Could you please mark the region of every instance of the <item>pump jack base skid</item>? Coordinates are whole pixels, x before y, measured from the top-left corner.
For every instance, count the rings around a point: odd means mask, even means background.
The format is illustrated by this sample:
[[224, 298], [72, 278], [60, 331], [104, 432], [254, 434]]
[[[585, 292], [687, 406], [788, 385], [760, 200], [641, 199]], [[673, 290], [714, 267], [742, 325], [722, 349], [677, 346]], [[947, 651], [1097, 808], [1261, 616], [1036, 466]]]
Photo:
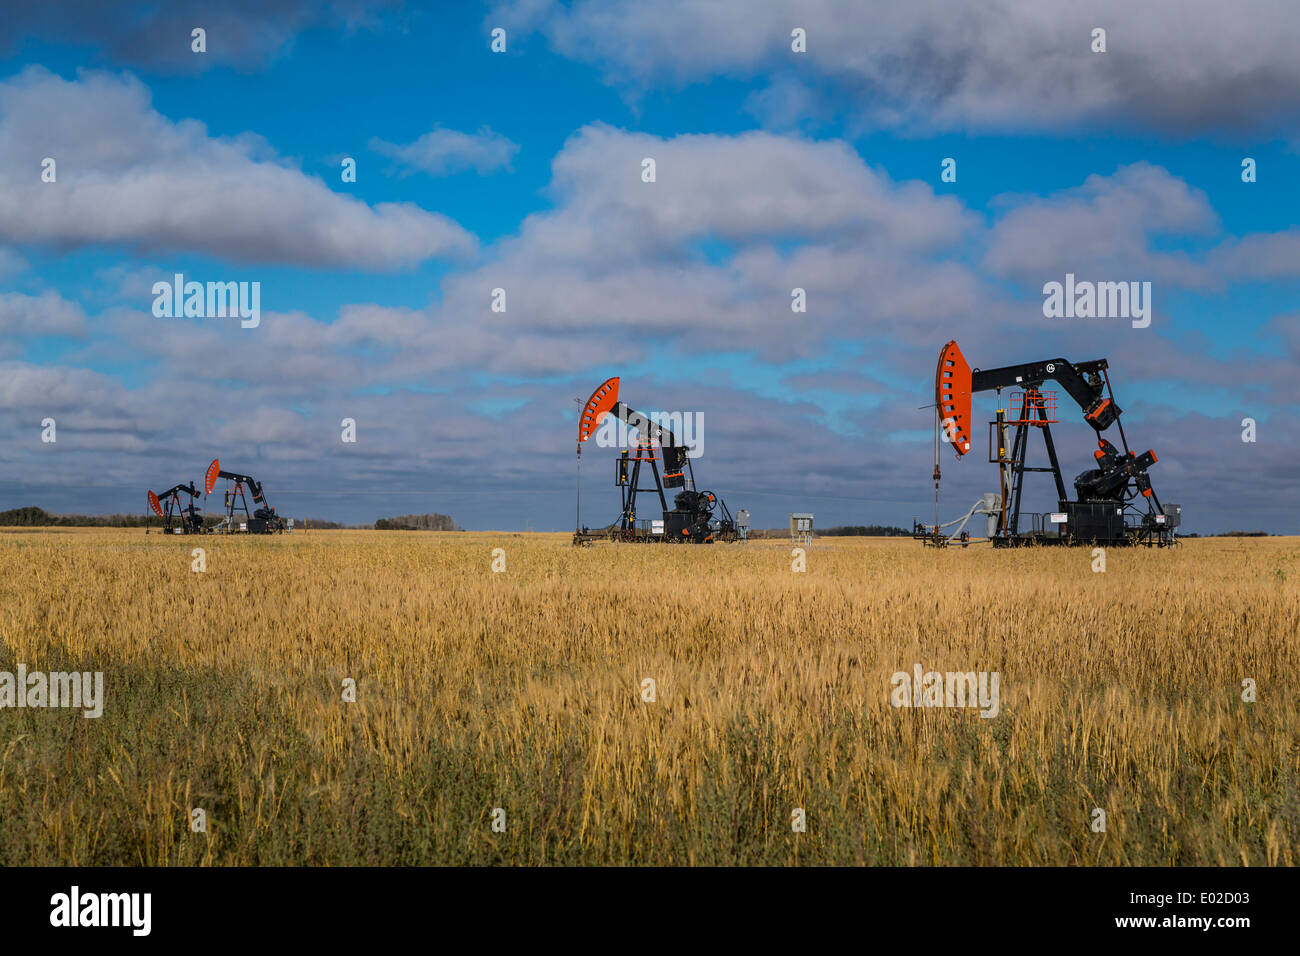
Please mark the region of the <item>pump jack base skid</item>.
[[716, 543], [714, 542], [731, 543], [745, 540], [736, 531], [720, 530], [712, 533], [705, 539], [697, 541], [689, 537], [677, 538], [640, 529], [623, 530], [615, 526], [601, 529], [584, 529], [575, 531], [572, 542], [574, 546], [590, 546], [597, 542], [669, 544]]
[[[1022, 531], [1014, 535], [997, 534], [990, 540], [995, 548], [1035, 546], [1173, 547], [1179, 543], [1174, 529], [1154, 522], [1149, 515], [1141, 515], [1140, 523], [1125, 523], [1121, 529], [1109, 535], [1086, 535], [1074, 534], [1067, 529], [1060, 533], [1038, 530]], [[1130, 514], [1130, 519], [1137, 516]]]
[[1079, 539], [1069, 535], [1061, 536], [1044, 534], [1022, 533], [1014, 537], [995, 537], [992, 541], [994, 548], [1004, 548], [1042, 546], [1093, 546], [1116, 547], [1136, 546], [1155, 547], [1172, 547], [1179, 544], [1178, 539], [1138, 529], [1130, 529], [1130, 533], [1109, 540]]

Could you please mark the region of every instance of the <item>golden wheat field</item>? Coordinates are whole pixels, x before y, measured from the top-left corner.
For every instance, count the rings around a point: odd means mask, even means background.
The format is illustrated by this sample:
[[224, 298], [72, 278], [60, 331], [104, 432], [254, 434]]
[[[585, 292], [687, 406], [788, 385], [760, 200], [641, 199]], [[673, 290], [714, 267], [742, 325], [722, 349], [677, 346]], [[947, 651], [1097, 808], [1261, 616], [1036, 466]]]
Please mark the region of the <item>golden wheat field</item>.
[[[333, 531], [267, 537], [165, 537], [129, 529], [0, 534], [0, 669], [103, 671], [104, 715], [92, 720], [71, 709], [0, 709], [0, 864], [862, 864], [1295, 865], [1300, 834], [1300, 539], [1191, 540], [1172, 550], [1110, 550], [1105, 573], [1094, 573], [1088, 549], [926, 549], [907, 539], [820, 539], [807, 549], [806, 572], [794, 573], [789, 542], [704, 546], [569, 545], [568, 535]], [[1000, 674], [1000, 712], [891, 706], [891, 674], [914, 669]], [[206, 572], [192, 571], [192, 547], [206, 549]], [[493, 548], [504, 549], [505, 571], [493, 572]], [[1257, 700], [1243, 701], [1243, 680], [1255, 681]], [[202, 809], [207, 829], [193, 832], [194, 809]]]

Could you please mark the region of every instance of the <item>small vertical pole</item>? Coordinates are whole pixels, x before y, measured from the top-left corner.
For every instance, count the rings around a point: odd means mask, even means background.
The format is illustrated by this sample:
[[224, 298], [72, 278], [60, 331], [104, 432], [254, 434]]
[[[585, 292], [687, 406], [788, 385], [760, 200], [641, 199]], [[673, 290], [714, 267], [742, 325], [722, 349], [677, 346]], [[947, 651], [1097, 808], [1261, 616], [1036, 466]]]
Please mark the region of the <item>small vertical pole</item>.
[[940, 430], [942, 426], [940, 409], [937, 403], [935, 409], [934, 459], [933, 479], [935, 486], [935, 533], [938, 534], [939, 522], [939, 485], [941, 477], [940, 462]]

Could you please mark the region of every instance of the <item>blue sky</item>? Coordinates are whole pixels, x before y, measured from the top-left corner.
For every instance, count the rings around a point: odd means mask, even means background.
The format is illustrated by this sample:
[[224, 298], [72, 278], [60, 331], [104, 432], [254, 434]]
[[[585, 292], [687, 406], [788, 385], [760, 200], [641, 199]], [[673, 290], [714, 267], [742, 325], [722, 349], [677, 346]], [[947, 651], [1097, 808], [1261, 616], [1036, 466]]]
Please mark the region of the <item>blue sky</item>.
[[[1184, 505], [1191, 530], [1299, 528], [1295, 363], [1300, 354], [1300, 255], [1297, 18], [1279, 3], [1247, 3], [1231, 25], [1208, 3], [1171, 37], [1161, 7], [1011, 3], [986, 19], [934, 3], [903, 12], [827, 2], [753, 7], [523, 2], [498, 6], [318, 3], [230, 4], [219, 21], [202, 6], [124, 4], [114, 18], [71, 1], [1, 29], [0, 186], [0, 264], [0, 507], [37, 504], [55, 511], [141, 511], [145, 490], [197, 477], [213, 456], [262, 478], [279, 510], [351, 522], [436, 509], [472, 528], [567, 529], [572, 519], [574, 400], [614, 373], [634, 407], [703, 412], [708, 444], [697, 471], [759, 525], [782, 525], [789, 510], [816, 510], [819, 524], [904, 523], [933, 511], [927, 386], [940, 345], [956, 337], [975, 366], [1107, 356], [1131, 442], [1158, 450], [1157, 492]], [[1045, 319], [1041, 286], [1070, 271], [1085, 279], [1153, 282], [1154, 323]], [[153, 316], [150, 285], [179, 271], [191, 279], [260, 282], [262, 325]], [[583, 520], [602, 524], [617, 513], [617, 491], [603, 479], [610, 448], [589, 450]], [[956, 514], [997, 477], [979, 460], [946, 467], [944, 499]], [[1088, 430], [1062, 424], [1066, 481], [1091, 458]], [[189, 27], [209, 22], [206, 54], [191, 52]], [[357, 444], [338, 442], [341, 418], [357, 419]], [[789, 312], [792, 287], [807, 289], [809, 313]], [[58, 160], [58, 182], [39, 182], [41, 158]], [[658, 182], [640, 182], [640, 158], [658, 162]], [[504, 315], [486, 308], [494, 287], [508, 291]], [[1107, 26], [1107, 52], [1089, 50], [1095, 25]], [[59, 441], [40, 442], [44, 417], [58, 420]], [[807, 53], [790, 51], [791, 28], [807, 30]], [[506, 28], [507, 52], [489, 50], [492, 27]], [[942, 158], [957, 159], [957, 182], [940, 181]], [[357, 160], [357, 182], [340, 180], [341, 158]], [[1240, 440], [1244, 417], [1258, 421], [1257, 442]], [[1256, 160], [1258, 181], [1242, 182], [1242, 158]]]

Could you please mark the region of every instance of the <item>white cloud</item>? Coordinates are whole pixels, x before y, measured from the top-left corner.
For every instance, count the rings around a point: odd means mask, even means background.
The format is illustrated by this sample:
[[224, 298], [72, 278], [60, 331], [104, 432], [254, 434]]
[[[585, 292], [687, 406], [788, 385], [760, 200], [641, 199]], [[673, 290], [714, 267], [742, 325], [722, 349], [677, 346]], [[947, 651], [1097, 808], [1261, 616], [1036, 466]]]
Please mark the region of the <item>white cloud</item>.
[[[790, 122], [790, 105], [815, 96], [874, 125], [930, 129], [1067, 129], [1098, 122], [1136, 123], [1188, 131], [1252, 127], [1290, 134], [1300, 109], [1300, 24], [1290, 0], [1245, 0], [1227, 5], [1217, 0], [1099, 0], [1085, 5], [1067, 0], [994, 0], [973, 5], [937, 0], [865, 5], [851, 0], [802, 0], [780, 3], [719, 0], [704, 5], [694, 0], [578, 0], [571, 4], [527, 0], [501, 4], [487, 19], [519, 31], [540, 30], [559, 54], [601, 66], [608, 81], [640, 89], [705, 81], [719, 75], [771, 80], [775, 93], [754, 99], [757, 108], [774, 110], [777, 123]], [[790, 33], [796, 25], [807, 30], [807, 53], [792, 54]], [[1090, 52], [1094, 27], [1107, 29], [1107, 53]]]
[[[844, 141], [816, 141], [755, 131], [736, 135], [684, 135], [668, 138], [626, 132], [596, 123], [573, 135], [553, 163], [552, 193], [563, 205], [559, 214], [542, 214], [525, 221], [524, 236], [557, 257], [598, 252], [623, 259], [632, 252], [649, 253], [692, 240], [716, 237], [731, 242], [752, 243], [781, 238], [849, 239], [910, 248], [950, 245], [974, 222], [956, 198], [935, 196], [929, 186], [917, 182], [893, 183], [884, 172], [874, 170]], [[642, 161], [648, 157], [656, 161], [656, 183], [641, 181]]]
[[[202, 124], [192, 120], [171, 121], [151, 108], [148, 89], [132, 78], [90, 72], [68, 82], [37, 66], [0, 85], [0, 241], [58, 245], [102, 244], [137, 248], [154, 253], [200, 252], [240, 262], [282, 263], [386, 271], [440, 256], [463, 256], [476, 248], [473, 236], [444, 216], [404, 203], [367, 204], [329, 189], [322, 181], [262, 155], [269, 149], [254, 136], [231, 140], [211, 138]], [[55, 183], [40, 182], [42, 158], [55, 158], [59, 177]]]
[[1211, 255], [1210, 263], [1216, 271], [1230, 277], [1250, 279], [1300, 278], [1300, 228], [1293, 227], [1277, 233], [1254, 233], [1226, 242]]
[[398, 145], [378, 139], [371, 139], [370, 150], [396, 159], [408, 167], [436, 177], [472, 169], [480, 174], [509, 168], [519, 149], [518, 145], [485, 126], [473, 134], [439, 128], [423, 135], [410, 144]]
[[63, 335], [74, 336], [84, 335], [85, 330], [85, 314], [80, 305], [65, 299], [56, 291], [46, 291], [37, 296], [14, 292], [0, 294], [0, 334], [15, 336]]
[[1205, 194], [1160, 167], [1141, 162], [1121, 168], [1111, 176], [1091, 175], [1082, 185], [1047, 196], [999, 196], [993, 204], [1004, 211], [991, 230], [985, 250], [984, 266], [996, 275], [1020, 278], [1037, 284], [1073, 271], [1081, 277], [1096, 278], [1095, 271], [1105, 272], [1108, 277], [1163, 281], [1190, 287], [1204, 287], [1215, 283], [1212, 273], [1186, 253], [1158, 252], [1151, 243], [1155, 236], [1207, 237], [1216, 234], [1220, 223]]
[[[1001, 214], [988, 233], [982, 264], [993, 275], [1022, 281], [1034, 289], [1071, 271], [1081, 279], [1140, 280], [1200, 291], [1219, 291], [1234, 281], [1300, 277], [1300, 228], [1235, 237], [1222, 235], [1222, 224], [1204, 192], [1156, 165], [1138, 163], [1120, 168], [1110, 176], [1092, 175], [1080, 186], [1044, 196], [997, 196], [992, 204]], [[1160, 249], [1160, 240], [1171, 237], [1203, 248], [1172, 251]]]

